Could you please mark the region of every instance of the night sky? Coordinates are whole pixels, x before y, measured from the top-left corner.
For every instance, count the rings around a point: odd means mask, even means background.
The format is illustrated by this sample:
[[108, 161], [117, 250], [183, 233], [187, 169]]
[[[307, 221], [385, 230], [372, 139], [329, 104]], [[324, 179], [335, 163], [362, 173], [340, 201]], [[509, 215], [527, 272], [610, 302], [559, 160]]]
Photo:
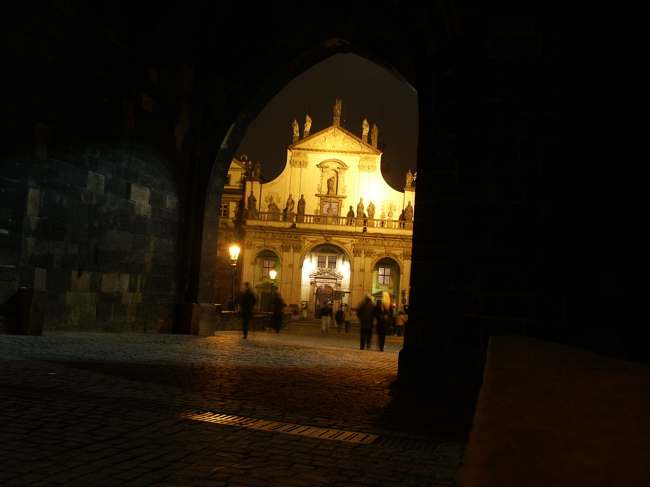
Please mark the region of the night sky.
[[247, 154], [249, 160], [261, 162], [262, 176], [270, 181], [278, 176], [286, 164], [286, 147], [292, 143], [292, 121], [297, 119], [302, 139], [305, 118], [308, 113], [312, 119], [311, 135], [333, 124], [333, 106], [337, 97], [342, 100], [341, 126], [361, 138], [362, 120], [366, 117], [370, 125], [377, 124], [379, 131], [378, 147], [382, 152], [382, 169], [388, 182], [396, 189], [403, 190], [406, 172], [410, 169], [415, 173], [418, 128], [417, 103], [417, 94], [411, 87], [390, 72], [371, 62], [352, 54], [337, 54], [318, 64], [295, 79], [278, 93], [251, 124], [235, 155]]

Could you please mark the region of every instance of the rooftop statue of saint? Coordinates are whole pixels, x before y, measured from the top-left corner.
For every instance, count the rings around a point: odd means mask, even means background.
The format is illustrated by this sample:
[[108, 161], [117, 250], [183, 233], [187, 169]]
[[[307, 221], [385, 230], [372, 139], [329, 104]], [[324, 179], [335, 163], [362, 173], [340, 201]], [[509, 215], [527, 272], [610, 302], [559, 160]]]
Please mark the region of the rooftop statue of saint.
[[289, 196], [286, 202], [286, 208], [285, 206], [286, 213], [290, 214], [294, 213], [294, 205], [295, 203], [293, 197], [292, 199], [292, 194], [289, 194]]
[[306, 205], [306, 201], [304, 197], [304, 194], [301, 194], [301, 196], [298, 202], [298, 212], [299, 214], [303, 214], [305, 213]]
[[250, 194], [248, 197], [248, 206], [247, 208], [249, 212], [256, 212], [257, 210], [256, 204], [257, 200], [253, 193], [253, 191], [252, 190]]
[[365, 207], [363, 203], [363, 199], [361, 197], [360, 200], [357, 206], [357, 218], [365, 218], [365, 214], [364, 211]]
[[404, 215], [406, 220], [409, 221], [413, 219], [413, 214], [414, 212], [413, 207], [411, 203], [411, 201], [409, 201], [404, 211]]
[[368, 218], [370, 219], [374, 219], [375, 211], [376, 210], [375, 205], [371, 202], [370, 202], [367, 209]]
[[378, 139], [378, 128], [376, 124], [373, 124], [372, 130], [371, 133], [371, 142], [372, 146], [376, 148], [377, 147]]
[[334, 114], [334, 116], [339, 117], [341, 116], [342, 106], [342, 100], [338, 98], [337, 98], [335, 102], [335, 104], [333, 108]]

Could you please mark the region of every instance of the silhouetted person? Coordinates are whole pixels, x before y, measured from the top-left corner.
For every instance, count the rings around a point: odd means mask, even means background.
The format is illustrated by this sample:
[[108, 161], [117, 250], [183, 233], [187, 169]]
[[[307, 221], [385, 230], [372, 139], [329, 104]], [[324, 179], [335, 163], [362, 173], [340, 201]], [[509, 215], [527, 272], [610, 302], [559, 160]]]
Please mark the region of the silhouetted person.
[[403, 335], [404, 326], [406, 321], [407, 321], [407, 315], [405, 315], [403, 311], [400, 311], [396, 317], [395, 315], [395, 331], [397, 336], [400, 337]]
[[360, 323], [360, 349], [370, 349], [371, 344], [372, 330], [374, 319], [374, 306], [371, 298], [368, 294], [358, 306], [357, 313]]
[[376, 327], [379, 347], [380, 351], [384, 351], [385, 340], [388, 332], [393, 329], [394, 318], [392, 310], [391, 302], [389, 293], [387, 291], [383, 291], [382, 295], [382, 299], [380, 303], [378, 303], [375, 309], [375, 318], [377, 323]]
[[350, 309], [348, 305], [347, 304], [344, 308], [344, 314], [345, 332], [347, 333], [349, 332], [350, 324]]
[[240, 304], [241, 308], [242, 322], [243, 338], [246, 339], [248, 334], [249, 325], [253, 314], [253, 309], [256, 303], [256, 299], [254, 295], [251, 290], [250, 283], [245, 282]]
[[281, 328], [283, 315], [283, 310], [286, 305], [282, 299], [279, 293], [276, 293], [274, 297], [271, 302], [271, 324], [273, 328], [278, 334]]
[[332, 309], [329, 305], [329, 303], [325, 303], [321, 309], [321, 322], [322, 332], [327, 334], [332, 316]]
[[342, 307], [339, 307], [334, 317], [337, 325], [338, 333], [342, 331], [344, 323], [344, 312]]

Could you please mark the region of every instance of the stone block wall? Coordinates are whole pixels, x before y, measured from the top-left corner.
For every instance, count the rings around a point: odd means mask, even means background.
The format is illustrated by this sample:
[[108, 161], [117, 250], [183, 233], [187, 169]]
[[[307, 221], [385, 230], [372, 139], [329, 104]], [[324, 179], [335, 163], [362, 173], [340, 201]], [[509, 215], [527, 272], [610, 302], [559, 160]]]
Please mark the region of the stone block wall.
[[[5, 302], [20, 287], [48, 290], [49, 297], [44, 326], [46, 331], [91, 331], [144, 332], [169, 328], [178, 277], [178, 236], [179, 216], [177, 188], [160, 157], [149, 152], [123, 146], [74, 146], [47, 157], [4, 159], [2, 172], [3, 188], [14, 188], [9, 195], [5, 189], [0, 205], [7, 216], [0, 238], [3, 250], [1, 268], [4, 273], [2, 295]], [[10, 183], [17, 173], [25, 174], [22, 185]]]

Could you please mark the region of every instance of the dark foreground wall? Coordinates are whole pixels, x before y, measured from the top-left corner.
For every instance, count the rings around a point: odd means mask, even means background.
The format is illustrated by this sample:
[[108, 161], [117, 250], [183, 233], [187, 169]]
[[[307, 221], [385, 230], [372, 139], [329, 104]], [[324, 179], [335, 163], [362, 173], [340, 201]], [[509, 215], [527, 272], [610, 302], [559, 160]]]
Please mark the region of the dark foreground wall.
[[[170, 331], [172, 316], [201, 321], [193, 310], [208, 309], [214, 294], [218, 203], [227, 166], [247, 126], [281, 87], [320, 60], [337, 53], [354, 52], [399, 73], [417, 90], [420, 114], [411, 309], [399, 370], [405, 380], [427, 378], [431, 364], [454, 363], [460, 355], [479, 362], [490, 335], [515, 333], [549, 339], [639, 360], [649, 359], [644, 303], [647, 291], [643, 234], [647, 196], [640, 170], [648, 159], [641, 154], [645, 137], [639, 115], [646, 113], [639, 1], [610, 7], [582, 7], [569, 3], [432, 1], [355, 2], [331, 9], [284, 2], [259, 5], [199, 1], [3, 2], [4, 37], [1, 89], [0, 298], [4, 323], [9, 323], [13, 296], [21, 286], [48, 290], [46, 330]], [[182, 322], [179, 331], [196, 329]]]
[[160, 155], [124, 144], [118, 145], [95, 142], [50, 152], [45, 158], [31, 155], [8, 158], [2, 164], [2, 206], [5, 217], [2, 260], [3, 280], [2, 292], [6, 299], [19, 287], [46, 290], [49, 298], [44, 318], [47, 331], [107, 331], [130, 332], [161, 331], [170, 329], [178, 271], [179, 223], [178, 190]]

